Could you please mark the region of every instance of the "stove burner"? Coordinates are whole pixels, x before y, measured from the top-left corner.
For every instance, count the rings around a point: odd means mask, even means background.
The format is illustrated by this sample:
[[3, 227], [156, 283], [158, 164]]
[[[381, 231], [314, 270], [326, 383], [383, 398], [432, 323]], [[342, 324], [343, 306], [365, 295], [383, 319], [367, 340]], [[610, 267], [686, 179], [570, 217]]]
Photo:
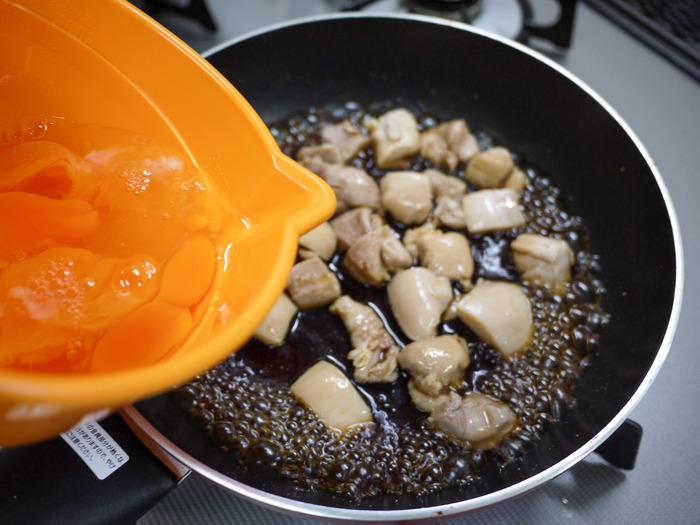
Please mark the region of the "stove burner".
[[[549, 24], [540, 24], [535, 20], [534, 13], [530, 0], [511, 0], [520, 13], [520, 21], [518, 27], [510, 34], [503, 34], [510, 32], [495, 30], [491, 26], [485, 28], [523, 43], [528, 44], [531, 37], [546, 41], [561, 49], [566, 49], [571, 45], [576, 4], [578, 0], [555, 0], [559, 7], [559, 16], [555, 21]], [[505, 7], [503, 0], [488, 1], [484, 0], [402, 0], [403, 7], [415, 13], [446, 18], [473, 24], [489, 12], [497, 12]], [[358, 11], [378, 0], [343, 0], [340, 11]], [[496, 24], [501, 30], [502, 26], [500, 19]], [[488, 20], [487, 26], [492, 25], [493, 20]]]
[[410, 11], [421, 14], [453, 18], [470, 24], [481, 12], [483, 5], [483, 0], [406, 0]]
[[522, 10], [524, 20], [522, 32], [518, 40], [526, 43], [532, 36], [550, 42], [560, 48], [565, 49], [570, 47], [573, 34], [573, 30], [577, 0], [557, 0], [559, 7], [559, 14], [557, 20], [548, 25], [539, 24], [535, 21], [533, 11], [529, 0], [518, 0]]
[[208, 7], [205, 0], [132, 0], [132, 3], [137, 7], [154, 18], [161, 12], [174, 13], [197, 22], [210, 31], [216, 31], [217, 27]]

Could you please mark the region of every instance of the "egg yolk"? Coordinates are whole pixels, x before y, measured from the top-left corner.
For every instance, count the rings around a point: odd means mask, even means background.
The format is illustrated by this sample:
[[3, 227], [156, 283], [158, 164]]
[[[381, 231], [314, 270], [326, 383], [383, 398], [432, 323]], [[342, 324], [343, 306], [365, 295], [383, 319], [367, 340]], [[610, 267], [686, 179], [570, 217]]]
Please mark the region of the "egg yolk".
[[56, 135], [0, 145], [0, 366], [21, 370], [69, 373], [106, 372], [146, 365], [163, 358], [187, 340], [197, 323], [198, 307], [211, 290], [221, 269], [221, 255], [229, 243], [230, 222], [241, 216], [212, 189], [204, 173], [186, 163], [177, 150], [143, 137], [91, 127], [88, 141], [83, 128], [62, 127]]

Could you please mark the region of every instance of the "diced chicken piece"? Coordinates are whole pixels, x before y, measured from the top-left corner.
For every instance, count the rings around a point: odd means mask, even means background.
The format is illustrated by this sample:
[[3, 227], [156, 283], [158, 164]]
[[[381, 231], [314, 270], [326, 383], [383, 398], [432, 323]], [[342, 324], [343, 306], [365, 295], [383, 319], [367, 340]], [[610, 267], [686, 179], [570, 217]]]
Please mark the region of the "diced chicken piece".
[[330, 305], [329, 310], [341, 318], [350, 335], [353, 346], [358, 346], [365, 345], [373, 349], [378, 349], [383, 350], [395, 345], [395, 342], [386, 329], [380, 317], [372, 308], [353, 299], [349, 296], [343, 295]]
[[489, 190], [481, 190], [467, 194], [463, 199], [462, 203], [467, 229], [471, 234], [483, 233], [514, 228], [524, 225], [526, 220], [519, 206], [519, 201], [516, 193], [511, 189], [491, 189]]
[[442, 124], [438, 127], [446, 138], [451, 151], [455, 152], [460, 161], [467, 161], [480, 151], [480, 146], [475, 136], [471, 133], [465, 120], [459, 119]]
[[353, 378], [360, 383], [369, 383], [392, 382], [398, 380], [398, 372], [396, 360], [399, 350], [399, 346], [393, 346], [383, 352], [372, 350], [368, 347], [363, 345], [354, 348], [348, 353], [347, 358], [353, 361], [354, 369]]
[[296, 306], [290, 298], [283, 292], [275, 303], [270, 311], [254, 333], [254, 338], [263, 343], [272, 346], [278, 346], [283, 343], [291, 323], [295, 316], [298, 310]]
[[442, 321], [446, 323], [453, 321], [458, 319], [458, 306], [461, 299], [465, 295], [462, 293], [455, 293], [452, 300], [444, 312], [442, 317]]
[[381, 203], [379, 187], [375, 179], [370, 176], [363, 170], [352, 166], [332, 165], [325, 171], [325, 179], [334, 191], [338, 202], [337, 207], [340, 211], [348, 208], [365, 207], [373, 209], [378, 209]]
[[432, 193], [436, 197], [446, 196], [457, 199], [461, 199], [466, 194], [467, 186], [466, 182], [458, 177], [445, 174], [433, 169], [429, 169], [422, 172], [430, 180]]
[[465, 181], [455, 176], [447, 175], [436, 170], [428, 169], [423, 172], [430, 180], [432, 193], [435, 199], [435, 206], [432, 217], [432, 222], [437, 226], [443, 225], [449, 228], [456, 229], [465, 229], [465, 219], [462, 204], [462, 200], [466, 193], [467, 189], [467, 185]]
[[301, 258], [306, 259], [317, 256], [326, 261], [330, 260], [334, 255], [337, 245], [337, 238], [334, 230], [328, 222], [325, 222], [320, 225], [309, 232], [303, 235], [299, 239], [299, 254]]
[[349, 210], [331, 220], [331, 225], [336, 233], [338, 249], [345, 251], [365, 234], [371, 231], [379, 228], [385, 224], [383, 218], [368, 208], [361, 207]]
[[357, 425], [365, 424], [373, 422], [373, 416], [370, 408], [351, 382], [342, 371], [328, 361], [322, 360], [310, 367], [291, 385], [290, 390], [303, 404], [310, 408], [325, 425], [340, 432], [345, 432]]
[[455, 232], [444, 233], [433, 228], [424, 226], [407, 231], [404, 235], [404, 243], [411, 254], [419, 259], [421, 265], [427, 268], [435, 274], [459, 282], [468, 288], [474, 269], [474, 263], [469, 244], [465, 235]]
[[399, 270], [410, 267], [413, 262], [412, 258], [401, 242], [387, 225], [379, 229], [387, 233], [382, 233], [385, 239], [381, 247], [381, 260], [389, 271], [393, 273]]
[[502, 187], [507, 188], [514, 190], [517, 194], [523, 191], [529, 182], [527, 176], [524, 171], [516, 166], [511, 173], [507, 178]]
[[509, 150], [500, 146], [494, 147], [476, 154], [470, 161], [465, 172], [465, 178], [480, 188], [497, 188], [502, 186], [514, 168], [514, 163]]
[[472, 330], [475, 334], [488, 343], [507, 358], [526, 348], [530, 341], [533, 330], [532, 314], [527, 296], [517, 284], [499, 281], [479, 281], [460, 301], [457, 307], [460, 320]]
[[452, 229], [461, 230], [466, 229], [466, 220], [461, 198], [454, 198], [446, 196], [438, 196], [436, 199], [436, 205], [433, 211], [433, 221], [437, 226], [442, 225]]
[[432, 204], [432, 197], [430, 181], [427, 176], [417, 172], [405, 171], [397, 171], [386, 174], [381, 180], [380, 185], [382, 206], [398, 221], [407, 225], [421, 223], [426, 220], [430, 212]]
[[434, 409], [430, 417], [433, 424], [456, 437], [468, 442], [472, 447], [487, 450], [494, 446], [513, 429], [517, 422], [517, 418], [511, 409], [505, 403], [476, 392], [470, 392], [461, 398], [457, 394], [451, 393], [448, 400]]
[[406, 230], [403, 236], [402, 242], [410, 255], [417, 263], [419, 260], [419, 249], [418, 242], [421, 237], [427, 234], [438, 233], [442, 233], [429, 224]]
[[430, 413], [438, 406], [449, 400], [449, 392], [433, 396], [426, 393], [417, 387], [411, 378], [407, 383], [407, 389], [412, 402], [418, 408], [426, 412]]
[[321, 131], [321, 136], [324, 141], [332, 144], [337, 147], [343, 160], [347, 161], [355, 157], [358, 153], [366, 148], [370, 141], [365, 135], [348, 120], [335, 124], [328, 124], [324, 126]]
[[341, 292], [340, 282], [336, 276], [319, 257], [313, 257], [293, 265], [287, 284], [287, 291], [294, 302], [300, 309], [310, 309], [329, 304], [339, 297]]
[[457, 167], [459, 160], [456, 154], [449, 147], [446, 140], [436, 127], [425, 131], [421, 135], [420, 155], [438, 165], [446, 167], [452, 171]]
[[474, 263], [468, 240], [466, 236], [456, 232], [436, 233], [422, 236], [418, 243], [419, 249], [419, 257], [422, 265], [426, 267], [437, 275], [446, 277], [451, 280], [468, 286], [474, 271]]
[[337, 147], [331, 144], [322, 144], [317, 146], [307, 146], [300, 148], [296, 155], [296, 160], [305, 167], [320, 177], [324, 179], [330, 166], [338, 166], [343, 164], [343, 159], [341, 154]]
[[511, 244], [514, 262], [523, 280], [530, 282], [539, 281], [550, 284], [555, 292], [561, 292], [564, 288], [565, 283], [571, 279], [571, 267], [574, 262], [574, 254], [566, 241], [533, 234], [520, 234]]
[[420, 154], [438, 165], [444, 165], [451, 169], [455, 169], [459, 161], [466, 161], [481, 150], [476, 139], [470, 132], [465, 120], [461, 119], [444, 123], [432, 129], [427, 130], [421, 134]]
[[361, 383], [392, 382], [398, 380], [397, 358], [399, 347], [386, 329], [383, 322], [376, 312], [370, 307], [354, 300], [348, 296], [342, 296], [329, 307], [331, 312], [341, 317], [346, 328], [349, 332], [353, 348], [348, 354], [348, 359], [352, 360], [354, 365], [354, 379]]
[[420, 135], [415, 117], [407, 109], [399, 108], [387, 112], [376, 119], [372, 119], [367, 122], [367, 126], [371, 130], [370, 137], [374, 145], [377, 166], [382, 169], [398, 165], [420, 150]]
[[452, 299], [452, 289], [448, 278], [437, 276], [427, 269], [420, 267], [414, 267], [399, 272], [390, 280], [387, 286], [387, 293], [392, 311], [399, 325], [407, 337], [414, 341], [436, 335], [437, 327], [440, 322], [442, 314]]
[[409, 344], [402, 349], [398, 356], [398, 363], [404, 370], [408, 371], [415, 386], [427, 394], [433, 396], [443, 393], [450, 386], [458, 386], [461, 382], [463, 374], [470, 362], [468, 349], [465, 340], [453, 334], [422, 339]]
[[351, 275], [358, 281], [362, 283], [377, 286], [390, 279], [392, 273], [399, 269], [409, 267], [413, 261], [410, 255], [401, 242], [389, 227], [385, 225], [369, 232], [364, 235], [351, 246], [347, 252], [343, 263]]

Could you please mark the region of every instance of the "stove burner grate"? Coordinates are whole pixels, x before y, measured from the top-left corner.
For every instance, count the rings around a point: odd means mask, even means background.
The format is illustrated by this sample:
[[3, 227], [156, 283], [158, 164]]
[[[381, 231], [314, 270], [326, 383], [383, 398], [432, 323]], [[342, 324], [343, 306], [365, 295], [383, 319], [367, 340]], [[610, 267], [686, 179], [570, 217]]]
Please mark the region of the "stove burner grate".
[[[570, 47], [572, 38], [576, 4], [578, 0], [556, 0], [559, 5], [559, 18], [552, 23], [545, 25], [538, 23], [535, 19], [533, 10], [529, 0], [516, 0], [522, 15], [522, 26], [515, 39], [528, 45], [532, 37], [549, 42], [562, 49]], [[474, 22], [482, 11], [484, 3], [490, 0], [403, 0], [403, 4], [407, 7], [409, 11], [427, 15], [453, 19], [468, 23]], [[340, 11], [356, 11], [376, 2], [378, 0], [343, 0]]]

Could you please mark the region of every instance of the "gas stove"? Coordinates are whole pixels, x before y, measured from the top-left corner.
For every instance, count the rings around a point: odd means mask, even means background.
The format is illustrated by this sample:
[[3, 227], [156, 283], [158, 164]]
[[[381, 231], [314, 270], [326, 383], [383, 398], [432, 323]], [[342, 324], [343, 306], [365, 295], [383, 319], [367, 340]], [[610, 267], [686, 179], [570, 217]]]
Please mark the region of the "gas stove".
[[[256, 28], [259, 21], [263, 24], [280, 22], [299, 17], [349, 11], [415, 13], [468, 23], [481, 29], [524, 43], [535, 42], [550, 44], [560, 50], [571, 46], [576, 0], [550, 0], [550, 4], [536, 6], [532, 0], [328, 0], [306, 1], [301, 5], [290, 2], [283, 8], [284, 2], [257, 6], [249, 0], [245, 4], [215, 0], [134, 0], [133, 3], [157, 19], [188, 42], [196, 51], [203, 51], [216, 44]], [[240, 5], [246, 5], [243, 16]]]
[[[700, 161], [700, 86], [693, 77], [587, 3], [576, 4], [565, 40], [542, 39], [536, 28], [555, 27], [566, 14], [567, 4], [548, 0], [312, 0], [193, 0], [206, 4], [217, 29], [213, 30], [201, 21], [162, 9], [155, 17], [199, 52], [246, 33], [289, 20], [351, 9], [372, 12], [415, 12], [465, 21], [485, 30], [522, 41], [547, 54], [591, 86], [618, 111], [647, 147], [664, 177], [677, 210], [684, 239], [686, 266], [685, 300], [673, 347], [657, 379], [631, 415], [645, 430], [635, 468], [630, 471], [617, 470], [594, 454], [556, 479], [528, 495], [471, 516], [449, 520], [454, 525], [473, 523], [559, 523], [582, 524], [615, 522], [645, 524], [668, 523], [697, 523], [700, 507], [695, 488], [700, 482], [700, 418], [694, 417], [694, 405], [700, 397], [700, 354], [696, 351], [700, 332], [696, 321], [700, 316], [700, 270], [694, 262], [700, 258], [700, 239], [696, 232], [699, 218], [700, 180], [695, 173]], [[217, 523], [253, 523], [304, 524], [305, 520], [283, 516], [241, 500], [197, 475], [189, 475], [172, 494], [139, 520], [138, 525]]]
[[[481, 29], [523, 42], [544, 53], [583, 80], [615, 109], [642, 140], [661, 172], [675, 206], [683, 236], [686, 266], [684, 304], [671, 352], [654, 383], [630, 416], [645, 429], [634, 470], [621, 471], [594, 454], [542, 487], [517, 499], [467, 517], [448, 520], [451, 525], [506, 523], [559, 523], [580, 524], [617, 522], [641, 524], [674, 523], [698, 523], [700, 504], [696, 488], [700, 483], [700, 418], [695, 416], [695, 405], [700, 397], [700, 353], [696, 350], [700, 334], [700, 267], [695, 262], [700, 259], [700, 238], [696, 231], [699, 218], [700, 178], [695, 173], [700, 165], [700, 85], [694, 77], [591, 6], [593, 2], [533, 0], [136, 0], [132, 1], [199, 52], [254, 31], [291, 20], [348, 10], [397, 13], [413, 12], [467, 22]], [[136, 525], [189, 525], [206, 523], [303, 525], [312, 523], [264, 509], [239, 498], [197, 474], [189, 474], [171, 494], [140, 518]]]

